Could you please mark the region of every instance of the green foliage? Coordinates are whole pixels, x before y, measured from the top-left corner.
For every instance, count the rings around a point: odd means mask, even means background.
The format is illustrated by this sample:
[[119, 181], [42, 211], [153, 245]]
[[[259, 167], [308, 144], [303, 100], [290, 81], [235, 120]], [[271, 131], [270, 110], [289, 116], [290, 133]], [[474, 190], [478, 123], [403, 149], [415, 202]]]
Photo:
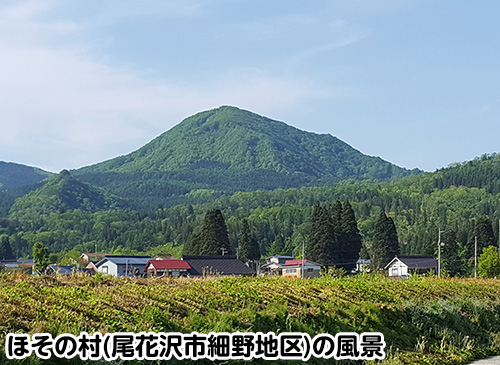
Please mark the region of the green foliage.
[[78, 209], [85, 211], [94, 211], [108, 209], [118, 206], [119, 199], [115, 198], [101, 190], [74, 179], [68, 171], [64, 170], [61, 173], [54, 176], [42, 187], [16, 200], [10, 211], [10, 217], [15, 219], [24, 220], [30, 220], [38, 218], [41, 215], [48, 215], [52, 213], [63, 212]]
[[187, 203], [184, 196], [198, 190], [207, 192], [213, 190], [218, 196], [239, 191], [271, 190], [278, 188], [300, 187], [306, 185], [326, 185], [350, 178], [362, 180], [370, 179], [383, 180], [403, 177], [420, 171], [407, 171], [377, 157], [366, 156], [333, 136], [305, 132], [279, 122], [233, 107], [225, 106], [191, 116], [133, 153], [74, 171], [80, 180], [102, 187], [118, 196], [132, 200], [136, 208], [157, 208], [159, 198], [167, 204]]
[[339, 200], [330, 208], [330, 212], [326, 206], [321, 206], [318, 201], [314, 207], [311, 226], [311, 232], [308, 241], [306, 252], [306, 258], [318, 263], [340, 267], [347, 271], [351, 271], [354, 268], [362, 247], [362, 239], [357, 226], [357, 222], [350, 202], [346, 200], [343, 205]]
[[453, 276], [459, 275], [464, 276], [469, 273], [468, 262], [468, 248], [466, 243], [458, 242], [458, 235], [454, 229], [446, 229], [442, 235], [442, 241], [444, 244], [441, 249], [441, 257], [442, 269], [450, 275]]
[[485, 248], [484, 248], [482, 253], [478, 259], [478, 276], [486, 278], [491, 278], [496, 277], [497, 274], [500, 275], [500, 261], [498, 248], [495, 246], [490, 246]]
[[381, 212], [375, 224], [375, 228], [374, 237], [370, 247], [370, 255], [371, 265], [377, 270], [382, 268], [392, 259], [399, 254], [399, 244], [398, 237], [394, 221], [383, 212]]
[[305, 252], [307, 259], [322, 264], [330, 264], [335, 260], [332, 254], [332, 250], [336, 244], [335, 239], [335, 235], [330, 215], [327, 208], [321, 205], [318, 201], [314, 207], [311, 226], [311, 233], [310, 233]]
[[231, 254], [232, 250], [228, 236], [227, 228], [222, 213], [219, 209], [210, 209], [205, 215], [204, 223], [201, 232], [194, 234], [185, 248], [184, 253], [194, 255], [218, 255]]
[[257, 240], [255, 236], [251, 231], [247, 219], [243, 219], [241, 232], [238, 244], [238, 257], [241, 261], [245, 262], [250, 261], [257, 261], [261, 258], [260, 249]]
[[284, 239], [282, 235], [278, 235], [272, 243], [268, 247], [266, 253], [267, 256], [275, 256], [284, 255], [285, 246], [284, 241]]
[[3, 234], [5, 235], [0, 235], [0, 260], [5, 259], [15, 259], [15, 257], [12, 252], [8, 235]]
[[34, 271], [35, 271], [39, 274], [43, 274], [45, 270], [50, 263], [50, 256], [48, 248], [42, 244], [38, 242], [34, 244], [33, 249]]
[[[39, 198], [44, 208], [29, 212], [39, 203], [34, 200], [19, 211], [13, 211], [9, 218], [0, 218], [0, 235], [7, 235], [14, 255], [19, 258], [31, 256], [33, 243], [42, 242], [53, 253], [75, 249], [81, 252], [93, 252], [97, 243], [100, 252], [112, 252], [120, 247], [121, 251], [148, 253], [156, 247], [170, 244], [171, 249], [181, 253], [184, 246], [189, 246], [189, 238], [202, 227], [205, 211], [219, 208], [225, 216], [230, 246], [237, 247], [243, 218], [248, 220], [262, 252], [269, 253], [274, 242], [277, 247], [276, 254], [300, 255], [303, 241], [310, 235], [314, 202], [321, 201], [329, 210], [333, 225], [340, 221], [337, 201], [349, 200], [357, 221], [357, 226], [364, 243], [364, 252], [369, 254], [369, 247], [374, 239], [376, 221], [382, 211], [394, 219], [400, 241], [400, 253], [406, 255], [437, 255], [437, 227], [453, 232], [453, 238], [442, 238], [446, 245], [442, 247], [443, 266], [450, 275], [470, 275], [475, 230], [490, 232], [478, 240], [480, 247], [498, 242], [498, 219], [500, 215], [500, 194], [490, 192], [486, 187], [450, 186], [441, 188], [434, 183], [444, 175], [460, 177], [464, 170], [460, 165], [430, 173], [407, 177], [397, 181], [378, 182], [346, 180], [330, 186], [307, 187], [226, 194], [212, 189], [191, 191], [179, 198], [173, 196], [151, 195], [156, 207], [160, 205], [169, 206], [182, 200], [187, 203], [171, 207], [140, 211], [130, 209], [87, 211], [80, 209], [61, 210], [50, 204], [47, 196], [58, 196], [56, 191]], [[467, 166], [470, 174], [477, 168], [478, 176], [487, 176], [480, 171], [489, 171], [493, 177], [499, 161], [495, 158], [475, 161]], [[133, 186], [138, 199], [148, 199], [150, 185]], [[140, 175], [144, 182], [151, 178], [151, 185], [162, 179], [153, 172]], [[4, 201], [0, 192], [0, 205], [13, 201], [14, 194]], [[108, 175], [110, 183], [123, 174]], [[39, 214], [40, 210], [51, 214]], [[470, 181], [464, 177], [461, 181]], [[68, 209], [75, 206], [68, 204]]]
[[[488, 217], [484, 216], [478, 217], [475, 222], [474, 237], [477, 237], [478, 247], [478, 252], [481, 253], [483, 249], [489, 246], [494, 244], [496, 240], [494, 235], [492, 226], [491, 221]], [[472, 246], [472, 239], [471, 244]]]
[[26, 186], [38, 183], [47, 178], [51, 173], [32, 167], [19, 164], [0, 161], [0, 189], [23, 186]]
[[360, 256], [360, 252], [362, 248], [362, 238], [360, 234], [354, 212], [350, 203], [347, 199], [342, 205], [342, 209], [340, 225], [340, 230], [339, 249], [341, 253], [341, 257], [342, 267], [348, 271], [354, 270], [357, 261]]
[[81, 253], [80, 251], [76, 250], [72, 250], [68, 251], [64, 251], [60, 253], [57, 262], [58, 265], [75, 266], [81, 265], [82, 263], [80, 259]]

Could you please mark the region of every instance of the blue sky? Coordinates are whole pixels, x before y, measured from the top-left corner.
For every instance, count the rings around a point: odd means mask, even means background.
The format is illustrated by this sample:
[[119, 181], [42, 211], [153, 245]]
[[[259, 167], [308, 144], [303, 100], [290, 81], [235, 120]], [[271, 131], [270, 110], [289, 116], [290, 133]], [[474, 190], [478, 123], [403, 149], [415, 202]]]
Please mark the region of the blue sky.
[[0, 4], [0, 71], [0, 160], [21, 163], [55, 171], [81, 167], [133, 151], [190, 115], [222, 105], [234, 105], [312, 132], [333, 134], [366, 154], [379, 156], [400, 166], [430, 171], [486, 153], [498, 151], [500, 103], [500, 25], [498, 21], [500, 3], [496, 1], [358, 0], [271, 1], [267, 0], [119, 0], [50, 0], [22, 1], [6, 0]]

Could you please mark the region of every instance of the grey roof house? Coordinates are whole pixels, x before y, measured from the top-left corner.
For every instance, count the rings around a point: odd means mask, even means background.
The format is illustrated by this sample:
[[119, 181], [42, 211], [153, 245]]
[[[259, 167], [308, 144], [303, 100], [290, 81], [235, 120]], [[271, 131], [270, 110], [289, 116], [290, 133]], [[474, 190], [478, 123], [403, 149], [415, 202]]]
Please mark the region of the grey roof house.
[[430, 256], [396, 256], [383, 268], [388, 271], [389, 277], [394, 277], [405, 278], [413, 274], [422, 274], [430, 272], [432, 270], [437, 272], [438, 266], [438, 261], [434, 257]]
[[142, 276], [146, 265], [152, 258], [148, 256], [138, 256], [116, 255], [107, 255], [101, 260], [95, 264], [97, 271], [104, 274], [109, 274], [115, 276], [128, 276], [133, 277]]
[[45, 273], [49, 275], [54, 275], [58, 274], [63, 275], [68, 275], [80, 273], [83, 273], [91, 275], [93, 272], [90, 270], [73, 266], [59, 265], [51, 264], [46, 268]]
[[235, 256], [226, 255], [220, 256], [182, 256], [182, 260], [186, 261], [191, 267], [188, 271], [189, 276], [195, 276], [218, 275], [229, 276], [233, 275], [240, 276], [248, 276], [255, 275], [255, 271], [236, 258]]

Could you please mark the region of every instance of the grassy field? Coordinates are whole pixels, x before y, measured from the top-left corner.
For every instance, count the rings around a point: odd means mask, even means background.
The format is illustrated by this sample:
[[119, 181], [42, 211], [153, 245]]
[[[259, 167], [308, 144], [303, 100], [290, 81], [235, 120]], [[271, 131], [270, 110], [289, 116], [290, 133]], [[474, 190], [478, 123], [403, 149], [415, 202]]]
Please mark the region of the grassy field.
[[[0, 363], [43, 363], [34, 357], [19, 361], [7, 360], [4, 353], [5, 339], [8, 333], [32, 333], [48, 332], [54, 336], [61, 333], [99, 332], [188, 332], [197, 331], [201, 333], [216, 332], [306, 332], [310, 334], [348, 332], [379, 332], [384, 333], [388, 354], [384, 364], [465, 364], [473, 359], [500, 353], [500, 280], [440, 279], [433, 277], [417, 277], [407, 280], [392, 280], [379, 276], [369, 275], [338, 279], [327, 277], [309, 280], [289, 279], [278, 277], [186, 279], [181, 278], [137, 279], [75, 276], [71, 277], [34, 277], [21, 274], [1, 274], [0, 279], [0, 339], [2, 351]], [[331, 363], [331, 360], [311, 359], [309, 363]], [[78, 361], [61, 360], [57, 363], [78, 363]]]

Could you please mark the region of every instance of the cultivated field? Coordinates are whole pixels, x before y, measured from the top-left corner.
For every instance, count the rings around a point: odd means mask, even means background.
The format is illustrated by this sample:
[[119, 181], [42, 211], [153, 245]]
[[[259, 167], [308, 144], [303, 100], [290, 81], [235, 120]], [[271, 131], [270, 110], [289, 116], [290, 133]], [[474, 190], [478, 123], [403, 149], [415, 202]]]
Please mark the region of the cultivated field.
[[[371, 275], [343, 278], [325, 277], [311, 280], [285, 279], [280, 277], [188, 279], [182, 278], [138, 279], [75, 276], [71, 277], [34, 277], [21, 274], [1, 274], [0, 279], [0, 338], [3, 353], [5, 339], [8, 333], [50, 333], [54, 336], [61, 333], [100, 332], [233, 332], [306, 332], [312, 336], [320, 333], [357, 332], [379, 332], [384, 333], [388, 355], [385, 364], [464, 364], [474, 358], [500, 353], [500, 280], [440, 279], [433, 277], [417, 277], [407, 280], [390, 280], [384, 277]], [[38, 363], [38, 359], [30, 358], [23, 361], [9, 361], [13, 363]], [[333, 360], [311, 359], [309, 363], [331, 363]], [[0, 363], [9, 362], [2, 353]], [[250, 363], [266, 363], [263, 359]], [[73, 360], [59, 363], [79, 363]]]

